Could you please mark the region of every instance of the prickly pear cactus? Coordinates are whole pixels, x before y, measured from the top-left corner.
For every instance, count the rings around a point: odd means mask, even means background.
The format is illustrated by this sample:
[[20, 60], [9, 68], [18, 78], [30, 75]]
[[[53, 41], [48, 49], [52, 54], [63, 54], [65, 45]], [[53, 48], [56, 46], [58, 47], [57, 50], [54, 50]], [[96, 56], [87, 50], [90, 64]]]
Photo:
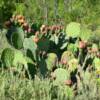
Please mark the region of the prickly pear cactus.
[[100, 59], [96, 57], [95, 57], [93, 61], [93, 65], [95, 69], [95, 73], [96, 79], [98, 84], [100, 85]]
[[78, 66], [78, 60], [74, 58], [72, 59], [68, 62], [69, 70], [71, 72], [76, 70]]
[[2, 62], [5, 68], [6, 67], [13, 67], [17, 70], [21, 69], [19, 70], [21, 70], [22, 66], [21, 68], [18, 68], [19, 64], [24, 65], [24, 66], [27, 70], [28, 65], [27, 67], [27, 63], [35, 64], [34, 63], [30, 58], [24, 56], [22, 52], [18, 50], [16, 50], [9, 48], [7, 48], [3, 50], [1, 57]]
[[70, 37], [74, 38], [79, 36], [80, 32], [80, 24], [76, 22], [72, 22], [68, 24], [66, 28], [66, 34], [69, 38]]
[[48, 71], [46, 61], [45, 63], [45, 59], [40, 59], [38, 63], [38, 66], [40, 74], [44, 79], [46, 76]]
[[[16, 50], [14, 51], [14, 55], [13, 66], [14, 66], [16, 70], [20, 72], [21, 71], [23, 66], [21, 65], [24, 65], [24, 68], [27, 69], [28, 67], [28, 63], [32, 63], [33, 65], [33, 63], [30, 58], [24, 56], [22, 52], [18, 50]], [[20, 65], [22, 66], [19, 66]]]
[[70, 73], [65, 69], [61, 68], [57, 68], [54, 72], [54, 74], [56, 78], [54, 81], [54, 85], [59, 85], [64, 84], [64, 82], [70, 78]]
[[39, 50], [42, 51], [46, 51], [46, 53], [49, 49], [50, 43], [49, 45], [50, 41], [49, 40], [45, 38], [42, 38], [38, 41], [37, 45]]
[[26, 60], [22, 52], [17, 50], [14, 51], [14, 56], [13, 65], [16, 66], [18, 65], [16, 64], [24, 64], [22, 65], [27, 64]]
[[69, 51], [65, 51], [62, 55], [61, 60], [62, 63], [68, 63], [68, 61], [72, 59], [73, 57], [74, 59], [74, 57], [73, 53]]
[[74, 55], [76, 53], [78, 49], [76, 44], [74, 44], [70, 43], [67, 48], [67, 50], [72, 52]]
[[98, 51], [99, 49], [98, 45], [94, 43], [92, 45], [92, 50]]
[[52, 71], [53, 67], [55, 67], [57, 63], [57, 59], [58, 59], [56, 54], [54, 53], [49, 53], [46, 60], [48, 70]]
[[96, 29], [98, 30], [94, 31], [93, 35], [91, 37], [91, 41], [89, 42], [96, 43], [100, 43], [100, 29]]
[[93, 33], [92, 32], [92, 31], [86, 28], [82, 27], [80, 37], [83, 41], [86, 41], [91, 40], [91, 37]]
[[35, 52], [37, 48], [37, 44], [33, 41], [34, 36], [29, 37], [31, 38], [25, 38], [23, 44], [24, 49], [26, 50], [30, 50], [32, 53], [35, 59], [36, 59], [36, 54], [35, 56], [36, 53]]
[[100, 59], [96, 57], [95, 57], [93, 61], [93, 64], [96, 70], [100, 70]]
[[52, 41], [57, 45], [59, 42], [59, 36], [58, 36], [55, 34], [53, 34], [50, 39]]
[[24, 35], [24, 30], [23, 32], [22, 28], [18, 28], [20, 27], [16, 28], [16, 31], [12, 33], [11, 40], [12, 45], [17, 49], [21, 49], [23, 47]]
[[12, 67], [14, 58], [14, 52], [11, 48], [7, 48], [3, 50], [1, 57], [1, 59], [4, 65], [4, 67]]
[[98, 71], [95, 71], [95, 76], [97, 77], [95, 77], [98, 85], [100, 85], [100, 70], [96, 70]]
[[11, 44], [11, 37], [14, 31], [15, 33], [16, 30], [14, 26], [11, 27], [11, 28], [7, 30], [6, 37], [10, 44]]
[[32, 59], [26, 56], [24, 56], [24, 58], [28, 65], [28, 62], [30, 64], [34, 64], [35, 66], [35, 64]]

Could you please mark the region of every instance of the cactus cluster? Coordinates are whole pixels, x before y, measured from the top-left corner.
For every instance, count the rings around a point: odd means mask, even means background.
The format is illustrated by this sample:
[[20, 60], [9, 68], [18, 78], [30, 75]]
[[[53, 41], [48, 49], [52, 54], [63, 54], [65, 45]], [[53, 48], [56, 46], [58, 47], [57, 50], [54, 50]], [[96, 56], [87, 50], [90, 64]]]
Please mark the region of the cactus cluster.
[[[100, 46], [99, 35], [96, 31], [94, 32], [86, 27], [85, 27], [79, 23], [75, 22], [72, 22], [68, 24], [65, 30], [60, 26], [54, 26], [40, 25], [39, 30], [38, 28], [34, 31], [28, 32], [29, 28], [32, 28], [29, 30], [33, 30], [33, 26], [30, 25], [30, 27], [26, 25], [25, 18], [22, 16], [13, 16], [10, 23], [6, 23], [6, 27], [7, 26], [11, 25], [8, 30], [7, 37], [8, 40], [12, 47], [13, 48], [7, 48], [3, 50], [1, 57], [1, 61], [3, 66], [8, 68], [13, 67], [18, 71], [22, 71], [23, 67], [29, 71], [30, 72], [26, 74], [30, 74], [30, 73], [35, 71], [35, 75], [36, 75], [43, 78], [50, 78], [51, 80], [52, 85], [55, 86], [59, 87], [63, 86], [64, 91], [68, 91], [68, 95], [67, 92], [63, 92], [67, 95], [67, 97], [72, 95], [75, 88], [77, 91], [79, 83], [83, 85], [82, 81], [87, 79], [90, 80], [96, 71], [100, 71]], [[74, 90], [72, 87], [75, 85], [75, 86]], [[66, 33], [63, 32], [67, 31], [66, 32]], [[92, 36], [96, 35], [95, 36], [95, 37]]]

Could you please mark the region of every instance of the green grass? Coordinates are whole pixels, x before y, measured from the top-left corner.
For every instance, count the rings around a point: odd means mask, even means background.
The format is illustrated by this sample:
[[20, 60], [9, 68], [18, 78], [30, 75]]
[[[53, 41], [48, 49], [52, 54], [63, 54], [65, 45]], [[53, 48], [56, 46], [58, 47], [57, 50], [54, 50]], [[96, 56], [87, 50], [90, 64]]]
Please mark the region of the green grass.
[[65, 97], [65, 93], [67, 94], [68, 92], [68, 90], [64, 91], [64, 90], [63, 86], [58, 86], [60, 87], [56, 88], [52, 86], [52, 81], [51, 83], [50, 79], [46, 78], [47, 79], [42, 79], [36, 76], [34, 80], [31, 80], [27, 78], [21, 77], [19, 77], [19, 74], [13, 75], [11, 70], [11, 72], [7, 70], [6, 71], [2, 70], [0, 73], [0, 100], [99, 100], [100, 98], [100, 88], [97, 87], [99, 87], [94, 80], [95, 79], [87, 80], [87, 82], [84, 78], [83, 83], [80, 83], [78, 89], [77, 87], [78, 93], [78, 95], [71, 97], [71, 98], [67, 96], [68, 97]]

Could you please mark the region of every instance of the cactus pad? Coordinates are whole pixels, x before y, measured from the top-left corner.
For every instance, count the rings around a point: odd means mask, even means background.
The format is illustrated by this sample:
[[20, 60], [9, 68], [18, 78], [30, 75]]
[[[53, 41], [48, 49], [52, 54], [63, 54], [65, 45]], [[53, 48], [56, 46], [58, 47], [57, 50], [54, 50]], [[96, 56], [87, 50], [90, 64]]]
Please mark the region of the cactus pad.
[[77, 70], [78, 64], [78, 60], [74, 58], [72, 59], [68, 62], [70, 72], [71, 71], [75, 71], [76, 68]]
[[46, 51], [46, 53], [49, 49], [49, 43], [50, 43], [48, 39], [44, 38], [42, 38], [38, 41], [37, 46], [38, 44], [38, 49], [41, 51]]
[[70, 78], [70, 75], [68, 71], [62, 68], [57, 68], [54, 72], [56, 79], [54, 80], [54, 84], [57, 85], [64, 84], [64, 80], [65, 81]]
[[95, 57], [93, 61], [93, 64], [96, 70], [100, 70], [100, 59], [96, 57]]
[[56, 66], [57, 60], [57, 55], [54, 53], [49, 53], [47, 58], [46, 61], [48, 70], [52, 70], [52, 68]]
[[74, 38], [79, 36], [80, 32], [80, 24], [75, 22], [72, 22], [68, 24], [66, 28], [66, 33], [68, 37], [70, 37]]
[[17, 49], [21, 49], [23, 46], [24, 37], [24, 33], [22, 29], [23, 28], [16, 28], [16, 29], [15, 33], [14, 31], [11, 37], [11, 41], [13, 46]]
[[5, 67], [12, 67], [13, 62], [14, 58], [14, 52], [11, 48], [7, 48], [3, 50], [1, 57], [1, 59]]
[[72, 59], [73, 57], [74, 59], [74, 57], [73, 53], [69, 51], [65, 51], [65, 53], [64, 51], [61, 58], [61, 62], [66, 61], [68, 64], [68, 61]]

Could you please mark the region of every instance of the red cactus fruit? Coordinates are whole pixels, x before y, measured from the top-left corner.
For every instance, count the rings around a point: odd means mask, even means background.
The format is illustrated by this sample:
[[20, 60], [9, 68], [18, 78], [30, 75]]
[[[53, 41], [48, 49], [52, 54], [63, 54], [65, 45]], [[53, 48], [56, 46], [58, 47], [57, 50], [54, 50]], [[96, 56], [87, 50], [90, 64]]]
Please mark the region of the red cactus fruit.
[[62, 59], [61, 62], [62, 64], [66, 65], [67, 64], [67, 60], [66, 59]]
[[97, 54], [97, 58], [98, 56], [100, 59], [100, 52], [98, 52]]
[[92, 52], [94, 52], [94, 53], [98, 51], [98, 49], [96, 48], [92, 48]]
[[24, 24], [25, 22], [25, 20], [23, 19], [18, 19], [18, 21], [20, 24]]
[[91, 48], [87, 48], [89, 54], [90, 53], [92, 52]]
[[39, 31], [36, 31], [35, 34], [37, 37], [39, 35]]
[[17, 15], [17, 19], [20, 20], [22, 20], [23, 19], [24, 21], [24, 16], [20, 15]]
[[32, 31], [32, 29], [30, 28], [28, 28], [28, 33], [31, 33]]
[[11, 22], [10, 21], [6, 21], [4, 24], [5, 27], [8, 28], [11, 26]]
[[82, 49], [86, 47], [86, 42], [84, 41], [80, 41], [79, 44], [79, 48], [81, 48]]
[[36, 44], [39, 40], [39, 39], [36, 35], [33, 39], [33, 40]]
[[43, 25], [40, 27], [40, 31], [43, 31], [45, 29], [46, 25]]
[[24, 29], [24, 30], [28, 30], [29, 27], [27, 23], [25, 21], [22, 25]]
[[72, 85], [72, 81], [70, 80], [66, 80], [65, 79], [64, 84], [69, 86]]

